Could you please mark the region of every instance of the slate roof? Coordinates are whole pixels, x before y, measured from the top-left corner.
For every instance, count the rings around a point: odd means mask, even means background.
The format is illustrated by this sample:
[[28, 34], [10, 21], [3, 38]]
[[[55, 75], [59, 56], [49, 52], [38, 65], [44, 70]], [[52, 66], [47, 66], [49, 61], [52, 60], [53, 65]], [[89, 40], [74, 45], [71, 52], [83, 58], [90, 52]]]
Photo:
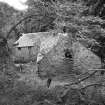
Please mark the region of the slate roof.
[[30, 33], [24, 34], [23, 32], [22, 36], [13, 44], [17, 44], [16, 48], [17, 47], [23, 47], [34, 46], [35, 43], [39, 41], [39, 42], [43, 40], [49, 36], [51, 36], [52, 33], [50, 32], [39, 32], [37, 33]]

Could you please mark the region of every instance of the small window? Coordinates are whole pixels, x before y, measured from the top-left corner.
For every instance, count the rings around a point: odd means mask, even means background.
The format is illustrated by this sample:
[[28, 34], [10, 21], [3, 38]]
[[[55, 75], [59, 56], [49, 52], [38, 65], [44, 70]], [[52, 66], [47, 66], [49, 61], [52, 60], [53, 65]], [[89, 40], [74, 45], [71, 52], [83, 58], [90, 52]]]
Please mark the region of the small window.
[[18, 50], [21, 50], [21, 47], [18, 47]]
[[105, 71], [103, 70], [99, 73], [102, 75], [104, 75], [105, 73]]
[[70, 50], [68, 49], [66, 49], [65, 52], [65, 58], [72, 58], [72, 54]]
[[66, 33], [67, 29], [66, 30], [66, 26], [63, 27], [63, 32]]

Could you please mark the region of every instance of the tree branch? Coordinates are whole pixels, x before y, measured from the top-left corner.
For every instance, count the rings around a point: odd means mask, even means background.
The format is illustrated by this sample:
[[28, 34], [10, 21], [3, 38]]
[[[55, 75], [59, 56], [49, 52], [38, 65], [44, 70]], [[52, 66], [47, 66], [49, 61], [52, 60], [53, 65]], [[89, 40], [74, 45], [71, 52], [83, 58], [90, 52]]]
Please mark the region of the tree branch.
[[92, 83], [94, 84], [90, 84], [85, 86], [79, 89], [82, 90], [80, 89], [85, 89], [92, 86], [105, 86], [105, 85], [103, 85], [100, 83]]
[[[69, 87], [73, 85], [77, 84], [89, 78], [94, 75], [97, 71], [94, 71], [94, 72], [87, 76], [83, 78], [78, 80], [79, 81], [77, 81], [69, 84], [63, 85], [68, 87], [69, 85]], [[67, 88], [63, 93], [61, 97], [65, 96], [70, 89], [71, 88]]]
[[94, 75], [97, 71], [94, 71], [94, 72], [87, 76], [81, 79], [78, 79], [78, 81], [68, 84], [64, 85], [66, 86], [70, 86], [73, 85], [78, 84], [83, 81], [89, 78]]
[[[27, 19], [30, 18], [37, 16], [39, 15], [37, 13], [36, 15], [32, 15], [25, 17], [15, 24], [10, 30], [7, 34], [7, 38], [8, 40], [9, 36], [14, 29], [20, 24]], [[42, 18], [39, 18], [35, 20], [40, 20]]]

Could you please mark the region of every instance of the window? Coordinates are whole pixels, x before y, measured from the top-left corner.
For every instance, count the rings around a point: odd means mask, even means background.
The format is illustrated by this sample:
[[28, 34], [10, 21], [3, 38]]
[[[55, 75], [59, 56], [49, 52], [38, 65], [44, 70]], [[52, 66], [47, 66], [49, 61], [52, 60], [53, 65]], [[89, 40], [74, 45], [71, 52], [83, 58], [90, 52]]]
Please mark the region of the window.
[[66, 49], [65, 52], [65, 58], [72, 58], [72, 52], [68, 49]]
[[18, 47], [18, 50], [21, 50], [21, 47]]

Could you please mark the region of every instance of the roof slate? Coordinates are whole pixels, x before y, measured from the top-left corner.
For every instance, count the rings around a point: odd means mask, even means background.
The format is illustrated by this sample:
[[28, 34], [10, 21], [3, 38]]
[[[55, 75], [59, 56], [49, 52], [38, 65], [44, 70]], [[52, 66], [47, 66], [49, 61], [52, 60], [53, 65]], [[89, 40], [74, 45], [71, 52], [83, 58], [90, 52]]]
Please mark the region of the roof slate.
[[52, 33], [50, 32], [40, 32], [36, 33], [29, 33], [25, 34], [23, 33], [21, 37], [14, 43], [18, 45], [15, 47], [22, 47], [35, 46], [33, 45], [37, 42], [39, 42], [47, 38], [47, 37], [52, 35]]

